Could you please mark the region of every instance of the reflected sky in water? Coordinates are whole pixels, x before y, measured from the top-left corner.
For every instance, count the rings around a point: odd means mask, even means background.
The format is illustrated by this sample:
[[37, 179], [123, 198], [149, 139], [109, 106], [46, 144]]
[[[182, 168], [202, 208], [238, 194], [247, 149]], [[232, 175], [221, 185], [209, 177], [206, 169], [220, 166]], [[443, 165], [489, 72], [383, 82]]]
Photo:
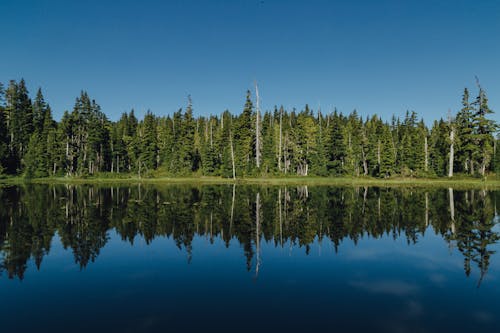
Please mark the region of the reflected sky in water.
[[60, 331], [71, 332], [146, 332], [161, 331], [184, 332], [311, 331], [444, 332], [495, 331], [499, 324], [500, 304], [498, 245], [499, 226], [496, 211], [500, 193], [474, 190], [301, 187], [222, 186], [186, 186], [138, 187], [46, 186], [10, 187], [1, 189], [0, 236], [1, 245], [0, 316], [4, 332]]

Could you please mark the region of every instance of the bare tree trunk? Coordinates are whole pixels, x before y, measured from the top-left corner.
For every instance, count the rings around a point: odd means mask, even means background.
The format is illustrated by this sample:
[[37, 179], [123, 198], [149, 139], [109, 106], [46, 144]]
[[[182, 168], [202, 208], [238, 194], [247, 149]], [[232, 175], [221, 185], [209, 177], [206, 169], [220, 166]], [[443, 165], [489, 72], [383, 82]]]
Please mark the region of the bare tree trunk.
[[255, 146], [256, 151], [255, 155], [256, 161], [256, 168], [260, 168], [261, 157], [260, 128], [260, 115], [259, 96], [257, 84], [255, 82], [256, 98], [256, 148]]
[[280, 114], [279, 133], [279, 139], [278, 158], [278, 169], [280, 173], [281, 171], [281, 167], [282, 149], [282, 110], [280, 107]]
[[[454, 152], [454, 137], [455, 133], [454, 132], [454, 128], [452, 124], [450, 134], [450, 144], [449, 163], [449, 168], [448, 177], [453, 177], [453, 170]], [[450, 123], [451, 125], [451, 120]]]
[[427, 136], [425, 136], [424, 141], [424, 146], [425, 160], [424, 169], [426, 173], [428, 170], [428, 145]]
[[364, 175], [367, 176], [368, 174], [368, 168], [366, 156], [363, 147], [362, 149], [363, 166]]
[[231, 151], [232, 169], [233, 179], [236, 179], [235, 168], [234, 152], [233, 145], [232, 135], [230, 131], [230, 145]]

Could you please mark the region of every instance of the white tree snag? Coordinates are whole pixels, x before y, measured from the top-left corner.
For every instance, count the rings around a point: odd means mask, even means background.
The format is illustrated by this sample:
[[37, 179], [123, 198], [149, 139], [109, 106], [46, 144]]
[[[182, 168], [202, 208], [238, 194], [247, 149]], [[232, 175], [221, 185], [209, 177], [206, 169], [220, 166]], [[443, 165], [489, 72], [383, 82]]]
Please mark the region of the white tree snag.
[[261, 148], [260, 127], [260, 104], [258, 88], [257, 83], [255, 83], [256, 99], [256, 147], [255, 145], [256, 150], [255, 155], [256, 163], [256, 167], [260, 169], [261, 157]]
[[232, 169], [233, 179], [236, 179], [235, 168], [234, 152], [232, 136], [231, 132], [229, 133], [230, 137], [230, 145], [231, 151]]
[[425, 160], [424, 169], [426, 173], [428, 170], [428, 143], [427, 136], [425, 136], [424, 139], [424, 146]]
[[455, 131], [454, 125], [451, 116], [449, 116], [450, 134], [450, 145], [449, 160], [449, 164], [448, 177], [453, 177], [453, 172], [454, 152]]
[[280, 109], [280, 114], [279, 133], [279, 138], [278, 157], [278, 169], [281, 173], [281, 168], [282, 150], [282, 115], [283, 111], [281, 107]]

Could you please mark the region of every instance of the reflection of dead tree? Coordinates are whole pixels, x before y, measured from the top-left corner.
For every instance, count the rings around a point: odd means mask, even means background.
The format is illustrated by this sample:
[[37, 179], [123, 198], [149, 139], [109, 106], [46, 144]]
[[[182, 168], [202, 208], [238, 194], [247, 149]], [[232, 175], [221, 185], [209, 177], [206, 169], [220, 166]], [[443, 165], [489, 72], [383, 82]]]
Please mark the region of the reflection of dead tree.
[[257, 192], [256, 197], [256, 237], [255, 241], [256, 247], [256, 261], [255, 278], [258, 278], [259, 269], [261, 261], [260, 256], [260, 215], [261, 213], [260, 208], [261, 210], [260, 194], [261, 193]]
[[302, 201], [304, 202], [308, 199], [309, 195], [308, 189], [307, 185], [303, 186], [298, 186], [297, 189], [298, 198]]
[[364, 216], [365, 212], [366, 202], [367, 200], [368, 188], [366, 185], [364, 188], [363, 199], [362, 213]]
[[448, 189], [449, 193], [449, 207], [450, 211], [451, 227], [451, 231], [454, 235], [455, 233], [455, 213], [454, 198], [453, 189], [451, 188]]
[[229, 235], [231, 236], [232, 234], [232, 230], [234, 215], [235, 196], [235, 184], [233, 184], [232, 193], [232, 198], [231, 211], [230, 220]]
[[428, 227], [429, 223], [429, 201], [428, 192], [426, 192], [425, 195], [425, 222], [426, 228]]
[[281, 187], [278, 192], [278, 196], [279, 220], [279, 226], [280, 240], [280, 244], [282, 248], [283, 246], [283, 242], [282, 225], [282, 210], [281, 193]]

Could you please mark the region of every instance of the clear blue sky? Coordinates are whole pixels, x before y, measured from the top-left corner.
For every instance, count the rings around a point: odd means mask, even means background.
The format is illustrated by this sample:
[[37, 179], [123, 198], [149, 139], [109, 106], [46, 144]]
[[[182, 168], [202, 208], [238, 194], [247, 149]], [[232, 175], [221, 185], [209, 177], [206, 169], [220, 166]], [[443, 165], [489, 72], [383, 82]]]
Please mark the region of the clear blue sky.
[[402, 115], [407, 109], [416, 111], [429, 122], [459, 108], [462, 91], [465, 86], [475, 89], [474, 75], [478, 75], [496, 113], [494, 119], [500, 120], [500, 0], [402, 1], [293, 1], [289, 0], [205, 1], [55, 1], [1, 0], [0, 82], [24, 77], [33, 93], [41, 85], [58, 119], [65, 109], [71, 110], [76, 96], [85, 88], [111, 119], [117, 119], [122, 112], [134, 108], [142, 115], [147, 108], [158, 114], [168, 114], [187, 104], [187, 95], [191, 93], [196, 114], [216, 114], [226, 109], [239, 113], [242, 109], [246, 92], [257, 79], [264, 109], [270, 109], [276, 104], [301, 109], [307, 102], [315, 109], [320, 105], [325, 112], [335, 107], [346, 113], [356, 108], [362, 116], [376, 113], [387, 119], [393, 114]]

